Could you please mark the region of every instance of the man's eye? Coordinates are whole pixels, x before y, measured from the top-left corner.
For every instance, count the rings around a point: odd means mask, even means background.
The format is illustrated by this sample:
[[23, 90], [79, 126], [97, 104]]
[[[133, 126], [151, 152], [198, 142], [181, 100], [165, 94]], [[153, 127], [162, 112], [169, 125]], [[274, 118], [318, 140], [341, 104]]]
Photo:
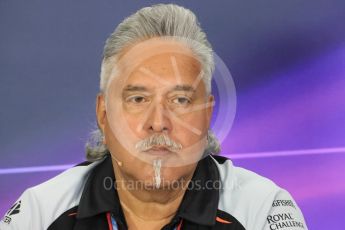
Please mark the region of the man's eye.
[[127, 98], [127, 100], [125, 101], [132, 103], [138, 104], [146, 102], [146, 99], [142, 96], [134, 96]]
[[190, 99], [185, 97], [178, 97], [174, 99], [173, 98], [172, 102], [179, 105], [187, 105], [191, 103]]

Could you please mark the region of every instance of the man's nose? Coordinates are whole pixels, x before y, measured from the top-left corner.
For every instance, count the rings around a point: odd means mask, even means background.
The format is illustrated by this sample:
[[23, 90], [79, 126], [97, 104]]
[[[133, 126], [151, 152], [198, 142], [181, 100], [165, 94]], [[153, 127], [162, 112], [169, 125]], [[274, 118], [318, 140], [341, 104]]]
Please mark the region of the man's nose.
[[172, 126], [169, 113], [168, 112], [163, 104], [159, 102], [154, 103], [156, 104], [150, 105], [154, 107], [150, 109], [150, 113], [148, 114], [148, 118], [145, 125], [145, 129], [151, 133], [160, 132], [169, 132], [172, 130]]

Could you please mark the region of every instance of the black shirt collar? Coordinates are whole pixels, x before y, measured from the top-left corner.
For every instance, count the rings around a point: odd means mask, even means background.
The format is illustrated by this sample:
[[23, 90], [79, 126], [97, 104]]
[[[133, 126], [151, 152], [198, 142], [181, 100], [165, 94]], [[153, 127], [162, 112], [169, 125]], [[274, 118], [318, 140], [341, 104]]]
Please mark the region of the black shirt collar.
[[[219, 196], [219, 188], [212, 188], [212, 185], [220, 185], [218, 168], [210, 156], [206, 156], [205, 158], [199, 161], [191, 181], [183, 198], [176, 216], [201, 225], [214, 225], [218, 206]], [[116, 216], [121, 216], [123, 215], [118, 195], [114, 187], [114, 182], [115, 178], [111, 158], [108, 154], [103, 161], [96, 166], [92, 171], [86, 182], [79, 205], [77, 219], [90, 217], [102, 213], [111, 212]]]
[[114, 188], [114, 184], [115, 178], [111, 158], [108, 154], [92, 171], [86, 182], [81, 198], [79, 205], [78, 210], [77, 218], [85, 218], [110, 211], [114, 213], [115, 215], [120, 213], [121, 208], [118, 195]]
[[220, 186], [220, 178], [217, 166], [213, 160], [210, 156], [206, 156], [206, 157], [199, 161], [191, 181], [189, 188], [186, 192], [179, 208], [178, 212], [181, 217], [190, 221], [203, 225], [214, 225], [216, 217], [218, 207], [219, 195], [219, 188], [216, 186]]

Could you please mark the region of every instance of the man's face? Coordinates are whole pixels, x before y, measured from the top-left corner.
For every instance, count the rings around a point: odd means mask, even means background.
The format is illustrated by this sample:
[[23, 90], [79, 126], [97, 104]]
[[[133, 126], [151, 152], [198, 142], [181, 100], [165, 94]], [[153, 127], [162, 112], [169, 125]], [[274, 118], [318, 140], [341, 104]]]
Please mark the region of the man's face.
[[[121, 55], [116, 75], [110, 81], [106, 97], [99, 97], [99, 104], [104, 104], [104, 110], [98, 108], [98, 116], [104, 117], [104, 127], [100, 125], [104, 132], [107, 145], [112, 155], [123, 164], [118, 170], [126, 179], [139, 180], [147, 184], [152, 184], [154, 175], [152, 162], [156, 159], [160, 159], [162, 163], [161, 175], [165, 182], [172, 182], [188, 176], [192, 173], [205, 148], [207, 131], [209, 127], [212, 111], [213, 97], [207, 94], [202, 78], [200, 64], [189, 49], [181, 43], [155, 39], [130, 48]], [[144, 151], [136, 148], [138, 142], [159, 134], [163, 134], [181, 148], [172, 150], [163, 145], [155, 145]]]

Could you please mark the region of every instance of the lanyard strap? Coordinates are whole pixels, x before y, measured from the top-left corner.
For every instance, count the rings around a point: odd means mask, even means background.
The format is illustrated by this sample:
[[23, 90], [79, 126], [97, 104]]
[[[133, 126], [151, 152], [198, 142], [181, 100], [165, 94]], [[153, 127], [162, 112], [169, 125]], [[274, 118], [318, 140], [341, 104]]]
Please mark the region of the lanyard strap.
[[[108, 223], [109, 230], [118, 230], [118, 226], [116, 221], [113, 215], [109, 212], [106, 214]], [[182, 218], [181, 220], [177, 227], [174, 228], [174, 230], [181, 230], [182, 224]]]

